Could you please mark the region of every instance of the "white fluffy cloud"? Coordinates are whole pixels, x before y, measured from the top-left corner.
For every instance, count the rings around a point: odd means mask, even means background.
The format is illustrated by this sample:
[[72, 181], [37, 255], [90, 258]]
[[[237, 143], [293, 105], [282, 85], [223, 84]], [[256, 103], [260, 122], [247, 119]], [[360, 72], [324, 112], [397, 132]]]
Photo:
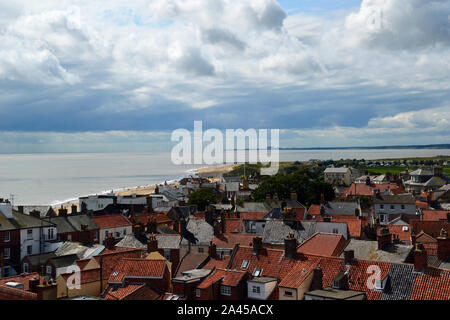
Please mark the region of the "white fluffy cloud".
[[[276, 0], [158, 0], [110, 1], [44, 0], [36, 2], [20, 0], [0, 4], [0, 114], [28, 104], [40, 115], [58, 109], [70, 101], [67, 112], [89, 119], [93, 115], [119, 115], [108, 122], [113, 126], [130, 116], [126, 112], [144, 112], [148, 117], [148, 123], [170, 121], [182, 113], [182, 118], [190, 121], [189, 110], [215, 110], [204, 119], [223, 119], [226, 123], [240, 120], [239, 113], [254, 114], [236, 125], [246, 124], [294, 129], [291, 119], [298, 117], [299, 127], [310, 121], [313, 130], [327, 130], [331, 127], [349, 128], [347, 120], [351, 119], [356, 127], [367, 127], [367, 135], [377, 133], [373, 128], [409, 128], [428, 118], [427, 126], [439, 128], [449, 120], [449, 113], [432, 113], [447, 99], [450, 86], [450, 0], [364, 0], [357, 10], [337, 13], [330, 17], [317, 17], [300, 12], [289, 16]], [[421, 106], [411, 103], [407, 98], [413, 95], [420, 96]], [[6, 127], [22, 130], [20, 119]], [[119, 127], [125, 130], [133, 130], [133, 120]], [[272, 110], [286, 117], [269, 116]], [[423, 108], [424, 117], [414, 113]], [[23, 90], [27, 94], [22, 97], [17, 94]], [[171, 113], [162, 118], [167, 109]], [[219, 118], [213, 114], [228, 115]]]

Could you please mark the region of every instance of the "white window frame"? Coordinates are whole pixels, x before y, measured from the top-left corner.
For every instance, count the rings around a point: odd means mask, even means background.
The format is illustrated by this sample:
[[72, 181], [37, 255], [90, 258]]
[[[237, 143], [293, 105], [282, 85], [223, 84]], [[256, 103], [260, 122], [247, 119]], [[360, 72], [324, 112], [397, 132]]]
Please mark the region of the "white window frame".
[[249, 260], [243, 260], [241, 267], [243, 269], [247, 269], [249, 265]]
[[46, 274], [51, 274], [52, 272], [52, 266], [47, 265], [46, 268]]
[[[33, 254], [33, 246], [32, 245], [28, 245], [26, 249], [27, 251], [27, 255], [29, 255]], [[30, 252], [31, 250], [30, 254], [28, 251], [30, 251], [27, 249], [31, 248]]]
[[261, 288], [258, 286], [253, 285], [252, 288], [252, 292], [258, 294], [262, 293], [261, 292]]
[[196, 297], [200, 297], [201, 296], [201, 292], [200, 289], [196, 289]]
[[25, 262], [24, 264], [23, 262], [23, 272], [25, 273], [29, 273], [29, 264]]
[[232, 287], [228, 286], [221, 285], [220, 289], [221, 295], [230, 296], [231, 296], [231, 288]]
[[9, 242], [11, 240], [10, 235], [10, 231], [5, 231], [4, 234], [4, 242]]
[[6, 259], [10, 259], [10, 257], [11, 251], [9, 247], [8, 248], [4, 248], [3, 253], [3, 258]]
[[33, 229], [27, 229], [27, 240], [32, 240], [33, 238]]
[[263, 269], [261, 269], [255, 268], [252, 275], [255, 277], [259, 277], [262, 273]]

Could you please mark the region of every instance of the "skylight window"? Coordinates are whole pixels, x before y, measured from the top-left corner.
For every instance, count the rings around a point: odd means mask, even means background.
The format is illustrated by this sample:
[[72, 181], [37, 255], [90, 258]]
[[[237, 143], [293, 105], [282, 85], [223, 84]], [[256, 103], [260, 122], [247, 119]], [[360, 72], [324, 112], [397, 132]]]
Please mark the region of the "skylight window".
[[247, 269], [247, 268], [249, 264], [249, 260], [243, 260], [241, 267], [241, 268], [246, 269]]
[[253, 276], [255, 277], [259, 277], [261, 275], [262, 271], [262, 269], [254, 269]]

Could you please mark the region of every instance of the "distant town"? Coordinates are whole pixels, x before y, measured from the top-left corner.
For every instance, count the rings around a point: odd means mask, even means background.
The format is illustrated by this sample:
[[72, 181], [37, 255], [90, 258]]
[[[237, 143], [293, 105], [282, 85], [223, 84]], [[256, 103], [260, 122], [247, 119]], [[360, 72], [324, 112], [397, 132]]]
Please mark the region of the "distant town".
[[8, 198], [0, 199], [0, 300], [450, 300], [450, 155], [426, 158], [366, 160], [358, 159], [296, 161], [280, 163], [279, 173], [273, 176], [261, 176], [260, 171], [264, 164], [245, 164], [201, 169], [181, 180], [138, 190], [81, 197], [77, 201], [59, 206], [16, 205]]

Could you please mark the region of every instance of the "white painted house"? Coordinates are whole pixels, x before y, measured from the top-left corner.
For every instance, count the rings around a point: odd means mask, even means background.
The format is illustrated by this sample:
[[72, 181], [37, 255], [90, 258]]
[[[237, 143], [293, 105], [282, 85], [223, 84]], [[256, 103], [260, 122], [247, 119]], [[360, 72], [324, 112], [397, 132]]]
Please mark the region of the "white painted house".
[[393, 195], [379, 194], [373, 199], [374, 208], [374, 212], [375, 218], [380, 218], [380, 224], [384, 225], [390, 223], [388, 222], [392, 220], [390, 216], [395, 215], [397, 216], [401, 214], [415, 215], [418, 214], [416, 208], [416, 202], [414, 196], [410, 194]]

